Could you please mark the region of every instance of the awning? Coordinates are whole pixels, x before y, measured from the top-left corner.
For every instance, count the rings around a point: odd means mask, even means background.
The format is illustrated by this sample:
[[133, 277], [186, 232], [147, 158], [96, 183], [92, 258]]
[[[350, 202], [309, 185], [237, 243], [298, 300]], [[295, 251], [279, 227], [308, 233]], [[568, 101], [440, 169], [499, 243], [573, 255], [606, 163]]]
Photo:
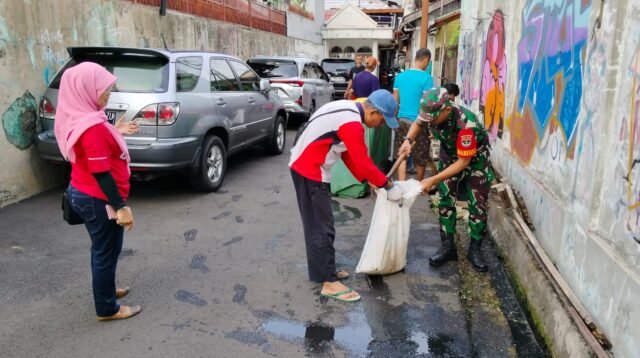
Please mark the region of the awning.
[[410, 24], [416, 20], [421, 18], [421, 14], [422, 12], [423, 11], [419, 10], [407, 15], [402, 18], [402, 21], [399, 26], [401, 29], [406, 25]]
[[[433, 24], [429, 26], [429, 30], [432, 30], [460, 17], [460, 10], [456, 10], [448, 14], [440, 17], [433, 20]], [[403, 29], [406, 25], [410, 24], [415, 21], [421, 19], [422, 15], [422, 10], [417, 11], [412, 13], [404, 17], [403, 17], [402, 21], [399, 26], [400, 29]]]

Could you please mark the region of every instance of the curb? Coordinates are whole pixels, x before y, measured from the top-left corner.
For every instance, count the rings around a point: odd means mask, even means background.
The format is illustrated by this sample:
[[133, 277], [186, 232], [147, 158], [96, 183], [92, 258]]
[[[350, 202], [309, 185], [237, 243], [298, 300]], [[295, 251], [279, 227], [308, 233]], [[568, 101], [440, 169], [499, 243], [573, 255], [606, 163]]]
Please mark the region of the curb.
[[498, 195], [491, 195], [490, 199], [488, 219], [489, 234], [513, 279], [515, 288], [519, 297], [523, 302], [523, 307], [533, 322], [533, 327], [543, 339], [548, 348], [555, 357], [592, 357], [596, 355], [581, 334], [560, 298], [545, 275], [539, 263], [522, 237], [524, 233], [519, 227], [514, 224], [515, 219], [512, 209], [503, 203]]

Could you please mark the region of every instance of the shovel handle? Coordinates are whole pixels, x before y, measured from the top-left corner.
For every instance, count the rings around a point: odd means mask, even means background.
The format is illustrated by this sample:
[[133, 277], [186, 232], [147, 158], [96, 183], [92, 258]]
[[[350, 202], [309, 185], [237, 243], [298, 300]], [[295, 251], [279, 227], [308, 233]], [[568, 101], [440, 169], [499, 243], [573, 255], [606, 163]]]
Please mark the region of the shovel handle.
[[[390, 170], [387, 174], [387, 178], [391, 178], [395, 173], [402, 162], [406, 159], [407, 155], [408, 154], [403, 154], [398, 157], [398, 158]], [[411, 149], [415, 143], [415, 142], [411, 144]]]
[[406, 159], [407, 155], [405, 154], [401, 154], [403, 155], [400, 155], [390, 170], [387, 174], [387, 178], [391, 178], [395, 173], [402, 162]]

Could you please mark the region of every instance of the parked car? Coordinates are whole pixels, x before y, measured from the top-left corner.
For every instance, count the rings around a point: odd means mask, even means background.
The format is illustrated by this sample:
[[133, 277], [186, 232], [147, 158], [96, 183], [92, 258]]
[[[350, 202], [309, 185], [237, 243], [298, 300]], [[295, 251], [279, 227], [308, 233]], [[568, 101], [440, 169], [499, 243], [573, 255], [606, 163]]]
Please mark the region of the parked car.
[[100, 64], [119, 78], [105, 110], [111, 123], [122, 116], [126, 120], [135, 120], [141, 126], [138, 134], [126, 136], [131, 158], [131, 167], [134, 178], [153, 177], [163, 172], [178, 171], [189, 175], [192, 186], [203, 191], [215, 191], [221, 186], [226, 172], [228, 155], [255, 144], [264, 144], [271, 154], [281, 154], [285, 147], [287, 114], [281, 98], [271, 91], [269, 80], [263, 80], [244, 62], [234, 57], [216, 53], [109, 47], [68, 47], [71, 58], [55, 77], [46, 90], [39, 106], [39, 114], [45, 130], [37, 136], [37, 150], [44, 159], [59, 162], [63, 161], [54, 136], [54, 120], [61, 77], [65, 70], [83, 61], [92, 61]]
[[343, 99], [348, 85], [349, 75], [350, 70], [356, 65], [354, 59], [340, 58], [326, 58], [321, 61], [321, 65], [323, 69], [329, 76], [334, 88], [334, 99]]
[[270, 80], [272, 90], [282, 98], [289, 114], [309, 117], [314, 113], [316, 109], [333, 100], [334, 89], [329, 77], [319, 65], [310, 59], [301, 57], [272, 57], [260, 56], [249, 59], [247, 63], [256, 71], [261, 78]]

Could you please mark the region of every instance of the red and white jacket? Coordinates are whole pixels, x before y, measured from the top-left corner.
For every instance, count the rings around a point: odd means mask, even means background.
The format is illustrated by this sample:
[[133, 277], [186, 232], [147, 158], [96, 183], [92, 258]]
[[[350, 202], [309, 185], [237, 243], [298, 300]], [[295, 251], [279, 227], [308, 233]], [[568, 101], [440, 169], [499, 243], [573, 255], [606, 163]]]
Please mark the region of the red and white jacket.
[[378, 187], [385, 187], [387, 180], [385, 174], [378, 169], [369, 156], [364, 136], [364, 129], [362, 125], [363, 113], [361, 104], [344, 100], [329, 103], [321, 107], [310, 119], [307, 127], [300, 136], [296, 144], [292, 149], [289, 167], [302, 176], [311, 180], [328, 183], [331, 181], [331, 167], [341, 158], [356, 179], [361, 182], [365, 180]]

